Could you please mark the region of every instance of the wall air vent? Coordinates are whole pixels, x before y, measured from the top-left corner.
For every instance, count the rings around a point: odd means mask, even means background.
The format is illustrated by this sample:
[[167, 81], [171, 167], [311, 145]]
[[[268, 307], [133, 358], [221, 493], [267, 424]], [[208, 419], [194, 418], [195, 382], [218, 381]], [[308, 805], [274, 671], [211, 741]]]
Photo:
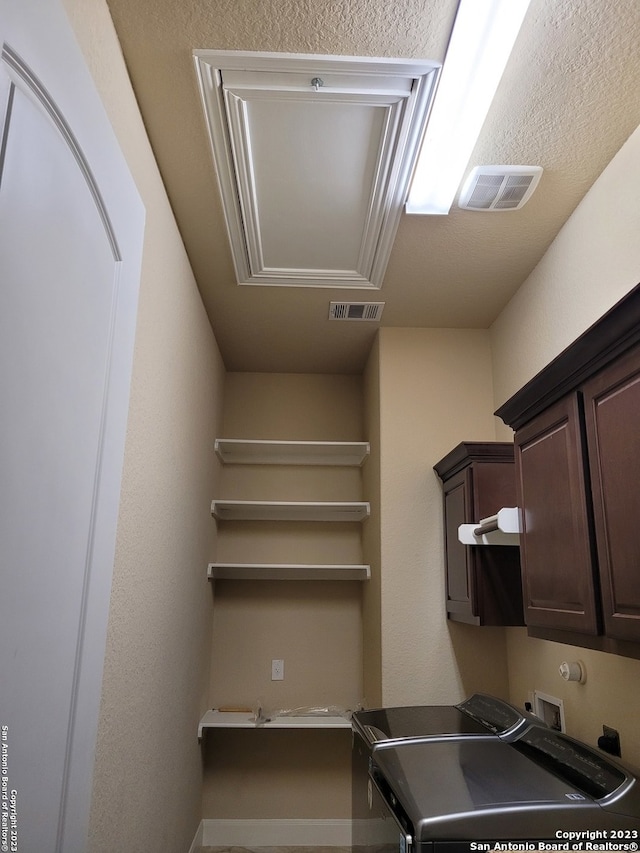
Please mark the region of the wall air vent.
[[338, 302], [331, 302], [329, 309], [329, 320], [336, 320], [380, 321], [385, 302], [367, 303]]
[[479, 211], [503, 211], [519, 209], [529, 200], [541, 176], [543, 169], [538, 166], [481, 166], [473, 169], [464, 184], [458, 203], [460, 208]]

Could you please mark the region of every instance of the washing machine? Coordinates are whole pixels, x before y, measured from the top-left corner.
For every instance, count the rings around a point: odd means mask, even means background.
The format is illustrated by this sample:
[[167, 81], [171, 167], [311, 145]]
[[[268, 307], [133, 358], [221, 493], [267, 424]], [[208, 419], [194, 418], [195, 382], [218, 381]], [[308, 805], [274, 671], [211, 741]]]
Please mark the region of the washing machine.
[[620, 853], [637, 850], [640, 839], [640, 789], [638, 771], [589, 746], [549, 728], [533, 724], [509, 741], [487, 737], [448, 738], [408, 742], [373, 751], [369, 778], [369, 822], [368, 853], [470, 853], [488, 851], [609, 851]]
[[352, 747], [352, 848], [370, 848], [372, 839], [370, 802], [371, 796], [370, 768], [373, 754], [377, 751], [418, 741], [441, 739], [485, 738], [507, 742], [514, 739], [534, 722], [540, 722], [537, 717], [502, 700], [486, 694], [476, 693], [459, 705], [411, 706], [370, 709], [355, 712], [352, 717], [353, 742]]

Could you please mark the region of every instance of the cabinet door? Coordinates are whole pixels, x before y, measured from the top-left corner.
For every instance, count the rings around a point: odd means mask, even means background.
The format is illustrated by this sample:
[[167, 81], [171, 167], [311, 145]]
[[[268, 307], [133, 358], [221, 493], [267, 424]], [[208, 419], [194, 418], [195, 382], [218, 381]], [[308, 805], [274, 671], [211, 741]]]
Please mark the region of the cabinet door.
[[578, 395], [571, 395], [543, 412], [515, 434], [516, 458], [520, 506], [523, 511], [523, 534], [520, 538], [526, 625], [570, 630], [586, 634], [598, 634], [599, 619], [594, 588], [594, 574], [589, 526]]
[[[478, 614], [483, 625], [500, 625], [517, 626], [524, 625], [523, 603], [519, 549], [517, 545], [466, 546], [471, 562], [472, 586]], [[471, 467], [472, 499], [473, 509], [466, 521], [470, 523], [494, 515], [501, 507], [512, 507], [517, 505], [514, 464], [474, 462]]]
[[447, 480], [444, 485], [446, 574], [447, 590], [447, 611], [451, 619], [477, 625], [523, 625], [522, 596], [518, 547], [508, 546], [464, 546], [458, 539], [459, 524], [475, 522], [496, 512], [500, 507], [515, 504], [515, 473], [513, 464], [474, 462]]
[[0, 398], [2, 402], [0, 456], [0, 720], [4, 728], [2, 776], [2, 850], [18, 848], [6, 841], [7, 791], [16, 791], [20, 850], [83, 851], [87, 849], [95, 748], [99, 716], [135, 331], [138, 284], [144, 234], [144, 208], [60, 2], [23, 0], [0, 4], [0, 280]]
[[636, 348], [589, 381], [583, 389], [593, 497], [595, 527], [601, 584], [605, 633], [617, 639], [640, 641], [640, 536], [638, 528], [640, 521], [640, 437], [638, 427], [640, 408], [640, 349]]
[[480, 624], [472, 581], [471, 551], [458, 540], [458, 526], [470, 519], [472, 512], [471, 469], [467, 468], [450, 478], [444, 485], [445, 544], [446, 564], [447, 610], [451, 618], [477, 625]]

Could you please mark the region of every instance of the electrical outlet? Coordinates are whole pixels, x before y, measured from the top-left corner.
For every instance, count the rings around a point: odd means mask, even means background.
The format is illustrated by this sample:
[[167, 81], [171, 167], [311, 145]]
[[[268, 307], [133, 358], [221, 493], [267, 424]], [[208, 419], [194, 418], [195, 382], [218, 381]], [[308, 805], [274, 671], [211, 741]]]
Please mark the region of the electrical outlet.
[[275, 681], [280, 680], [284, 680], [284, 660], [274, 659], [272, 662], [271, 676], [271, 680]]
[[620, 739], [618, 731], [603, 724], [603, 735], [598, 740], [598, 747], [604, 751], [619, 757], [621, 756]]

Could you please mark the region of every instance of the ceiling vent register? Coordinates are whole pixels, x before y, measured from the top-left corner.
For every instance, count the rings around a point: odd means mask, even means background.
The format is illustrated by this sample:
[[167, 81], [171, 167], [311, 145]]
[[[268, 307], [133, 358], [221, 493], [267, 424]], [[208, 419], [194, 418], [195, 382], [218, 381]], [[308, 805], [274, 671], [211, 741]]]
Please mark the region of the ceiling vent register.
[[460, 195], [459, 208], [480, 211], [504, 211], [520, 209], [529, 199], [534, 192], [543, 170], [540, 166], [485, 166], [474, 168], [467, 178]]
[[329, 310], [329, 320], [380, 321], [385, 302], [365, 303], [340, 302], [331, 302]]

